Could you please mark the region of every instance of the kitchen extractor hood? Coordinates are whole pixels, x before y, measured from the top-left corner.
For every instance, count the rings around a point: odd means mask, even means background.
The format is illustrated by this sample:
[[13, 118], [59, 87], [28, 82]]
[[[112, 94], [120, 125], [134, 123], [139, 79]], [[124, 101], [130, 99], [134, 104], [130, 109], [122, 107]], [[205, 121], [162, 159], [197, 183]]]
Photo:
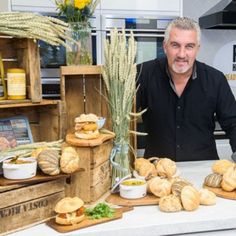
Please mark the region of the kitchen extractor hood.
[[199, 23], [201, 28], [208, 29], [236, 29], [236, 0], [222, 0], [212, 8], [199, 18]]

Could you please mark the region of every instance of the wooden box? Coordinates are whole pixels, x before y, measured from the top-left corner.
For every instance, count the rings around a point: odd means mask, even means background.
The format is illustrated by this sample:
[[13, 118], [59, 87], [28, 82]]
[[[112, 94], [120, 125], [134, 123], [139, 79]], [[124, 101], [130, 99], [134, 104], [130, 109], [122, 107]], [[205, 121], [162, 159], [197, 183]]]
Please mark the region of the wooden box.
[[3, 100], [5, 101], [0, 101], [0, 118], [7, 118], [15, 116], [24, 116], [28, 118], [34, 142], [47, 141], [52, 141], [64, 138], [66, 137], [62, 135], [63, 125], [65, 122], [65, 108], [64, 102], [57, 100], [44, 100], [40, 103], [27, 103], [29, 102], [24, 103], [24, 101], [15, 104], [7, 100]]
[[111, 171], [109, 158], [113, 144], [111, 139], [106, 141], [100, 145], [96, 146], [80, 147], [72, 146], [75, 147], [79, 155], [80, 159], [80, 167], [85, 170], [82, 172], [74, 173], [71, 177], [70, 182], [66, 186], [66, 195], [72, 197], [77, 196], [84, 200], [87, 204], [95, 201], [99, 198], [109, 190], [111, 186]]
[[27, 97], [33, 102], [40, 102], [42, 99], [42, 91], [40, 73], [40, 59], [38, 46], [36, 42], [31, 39], [23, 38], [15, 38], [13, 37], [0, 35], [0, 51], [2, 55], [5, 73], [5, 79], [6, 77], [6, 73], [8, 68], [21, 68], [25, 70], [26, 74]]
[[55, 216], [54, 208], [57, 201], [65, 196], [65, 178], [61, 179], [41, 183], [30, 185], [18, 185], [0, 186], [0, 235], [3, 235], [12, 232], [20, 230], [45, 221]]
[[105, 128], [111, 130], [111, 122], [106, 99], [105, 98], [105, 87], [102, 79], [101, 70], [101, 66], [90, 66], [82, 65], [78, 66], [61, 66], [61, 98], [66, 104], [66, 109], [67, 113], [66, 122], [64, 125], [64, 133], [72, 133], [74, 130], [74, 119], [78, 116], [83, 113], [93, 113], [99, 116], [107, 117], [106, 118]]

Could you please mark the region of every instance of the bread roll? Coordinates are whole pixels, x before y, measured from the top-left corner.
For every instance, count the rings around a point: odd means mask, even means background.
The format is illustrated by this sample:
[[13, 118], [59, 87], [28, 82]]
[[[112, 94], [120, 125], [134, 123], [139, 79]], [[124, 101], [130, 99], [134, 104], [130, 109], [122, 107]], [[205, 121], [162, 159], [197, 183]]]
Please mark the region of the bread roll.
[[230, 167], [229, 167], [225, 173], [224, 172], [223, 178], [221, 184], [222, 189], [226, 191], [234, 191], [232, 190], [236, 189], [236, 167], [235, 165]]
[[155, 166], [157, 171], [157, 175], [162, 176], [160, 177], [164, 177], [171, 178], [174, 174], [175, 176], [175, 174], [177, 170], [176, 163], [173, 161], [167, 158], [163, 158], [163, 159], [158, 160]]
[[215, 205], [216, 203], [216, 197], [215, 193], [212, 193], [214, 192], [207, 190], [209, 189], [200, 189], [199, 192], [200, 200], [200, 204], [203, 205]]
[[161, 197], [159, 203], [159, 209], [164, 212], [177, 212], [182, 210], [182, 205], [179, 197], [178, 197], [174, 195], [169, 195], [167, 196]]
[[77, 152], [76, 151], [73, 147], [66, 147], [62, 149], [62, 154], [60, 160], [60, 167], [62, 171], [62, 172], [70, 174], [71, 173], [75, 172], [79, 167], [79, 163], [80, 159]]
[[195, 210], [199, 207], [200, 201], [200, 197], [198, 191], [192, 186], [188, 185], [184, 187], [183, 188], [181, 192], [181, 199], [183, 207], [186, 211], [191, 211]]
[[222, 177], [222, 175], [216, 173], [213, 173], [209, 174], [209, 175], [205, 177], [204, 184], [205, 185], [211, 187], [217, 188], [221, 187]]
[[166, 179], [162, 179], [158, 177], [154, 177], [156, 178], [152, 178], [149, 182], [148, 180], [148, 191], [155, 195], [155, 196], [160, 197], [166, 196], [170, 194], [171, 192], [171, 183]]
[[153, 164], [146, 159], [142, 158], [137, 158], [134, 163], [135, 169], [141, 177], [142, 176], [146, 178], [144, 179], [148, 179], [147, 180], [153, 177], [157, 176], [156, 171], [154, 164]]
[[215, 173], [222, 175], [226, 172], [228, 168], [234, 165], [234, 163], [228, 160], [221, 159], [223, 160], [218, 160], [213, 163], [212, 167], [212, 171]]
[[181, 192], [183, 188], [184, 187], [188, 185], [190, 185], [192, 184], [186, 181], [187, 180], [183, 180], [179, 179], [181, 180], [174, 181], [171, 187], [171, 190], [174, 195], [179, 196], [181, 195]]

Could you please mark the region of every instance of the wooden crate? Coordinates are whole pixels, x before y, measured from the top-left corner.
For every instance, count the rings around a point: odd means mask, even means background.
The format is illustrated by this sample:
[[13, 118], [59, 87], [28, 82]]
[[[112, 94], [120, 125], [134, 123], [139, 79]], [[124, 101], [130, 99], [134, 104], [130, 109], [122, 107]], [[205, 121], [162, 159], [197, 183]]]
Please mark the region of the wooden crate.
[[0, 235], [3, 235], [12, 232], [20, 230], [45, 221], [55, 216], [54, 208], [57, 201], [65, 196], [65, 179], [56, 180], [30, 185], [0, 186], [0, 199], [1, 197], [0, 206]]
[[60, 139], [65, 138], [65, 134], [61, 133], [64, 129], [63, 125], [65, 122], [65, 106], [64, 102], [57, 100], [44, 100], [40, 103], [15, 103], [17, 104], [11, 103], [7, 104], [7, 100], [3, 101], [0, 101], [0, 118], [7, 118], [15, 116], [20, 116], [22, 115], [28, 118], [34, 142], [45, 141], [52, 141]]
[[111, 171], [109, 159], [110, 153], [113, 146], [112, 140], [109, 140], [98, 146], [90, 147], [78, 147], [74, 146], [76, 149], [80, 157], [80, 167], [85, 170], [82, 172], [74, 173], [71, 177], [70, 182], [67, 183], [66, 188], [66, 196], [77, 196], [84, 200], [87, 204], [95, 201], [99, 198], [110, 189], [111, 185]]
[[107, 119], [104, 127], [111, 130], [111, 124], [110, 115], [108, 109], [107, 103], [104, 97], [105, 93], [105, 86], [104, 86], [101, 74], [101, 66], [91, 66], [82, 65], [78, 66], [65, 66], [61, 67], [61, 98], [66, 104], [66, 109], [67, 113], [66, 122], [64, 125], [65, 133], [72, 133], [74, 130], [74, 119], [78, 116], [83, 113], [93, 113], [99, 116], [107, 117]]
[[40, 102], [42, 99], [42, 91], [40, 73], [40, 62], [39, 51], [37, 43], [31, 39], [23, 38], [16, 38], [8, 36], [4, 36], [0, 35], [0, 51], [2, 55], [5, 73], [6, 78], [6, 73], [8, 68], [22, 68], [26, 71], [26, 75], [27, 97], [33, 102]]

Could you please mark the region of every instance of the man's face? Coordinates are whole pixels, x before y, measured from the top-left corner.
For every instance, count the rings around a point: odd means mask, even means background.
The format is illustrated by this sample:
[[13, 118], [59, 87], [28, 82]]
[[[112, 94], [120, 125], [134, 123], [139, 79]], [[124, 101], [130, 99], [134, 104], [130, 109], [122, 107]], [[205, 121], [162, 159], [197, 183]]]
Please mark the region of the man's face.
[[164, 48], [167, 58], [169, 67], [171, 71], [178, 74], [182, 74], [186, 73], [191, 72], [195, 60], [199, 49], [199, 45], [197, 41], [197, 35], [196, 31], [192, 30], [184, 30], [176, 28], [173, 28], [170, 33], [168, 41], [163, 43]]

